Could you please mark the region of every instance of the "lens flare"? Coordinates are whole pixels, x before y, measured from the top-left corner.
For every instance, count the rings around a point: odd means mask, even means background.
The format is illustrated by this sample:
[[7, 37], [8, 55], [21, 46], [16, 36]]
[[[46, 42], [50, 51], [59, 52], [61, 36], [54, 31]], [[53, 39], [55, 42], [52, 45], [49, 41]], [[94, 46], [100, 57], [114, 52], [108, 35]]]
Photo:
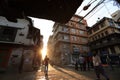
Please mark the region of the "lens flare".
[[44, 47], [42, 50], [42, 59], [44, 59], [47, 53], [47, 48]]

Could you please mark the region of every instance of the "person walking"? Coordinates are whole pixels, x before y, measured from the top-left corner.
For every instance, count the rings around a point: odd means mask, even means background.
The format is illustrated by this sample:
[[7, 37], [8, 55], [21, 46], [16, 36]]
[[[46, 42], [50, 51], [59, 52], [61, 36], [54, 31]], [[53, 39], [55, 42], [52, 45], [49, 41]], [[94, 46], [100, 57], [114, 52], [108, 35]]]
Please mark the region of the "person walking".
[[45, 69], [46, 76], [47, 75], [48, 69], [49, 58], [48, 58], [46, 54], [44, 61]]
[[83, 56], [80, 56], [79, 58], [79, 62], [81, 71], [85, 70], [84, 69], [84, 60], [85, 60]]
[[86, 64], [88, 72], [92, 67], [93, 70], [93, 63], [92, 56], [87, 56], [86, 59]]
[[86, 71], [87, 61], [87, 56], [83, 56], [84, 58], [83, 69], [85, 71]]
[[106, 60], [106, 61], [108, 65], [109, 67], [110, 65], [111, 70], [114, 70], [111, 59], [109, 55], [107, 55]]
[[97, 53], [94, 53], [93, 56], [93, 63], [95, 71], [97, 78], [96, 80], [100, 80], [100, 74], [101, 74], [107, 79], [105, 80], [110, 80], [106, 73], [105, 72], [101, 63], [101, 60]]
[[78, 60], [76, 58], [75, 63], [75, 70], [79, 71], [78, 70]]
[[22, 73], [24, 61], [24, 55], [22, 54], [19, 66], [18, 70], [20, 74], [21, 73]]

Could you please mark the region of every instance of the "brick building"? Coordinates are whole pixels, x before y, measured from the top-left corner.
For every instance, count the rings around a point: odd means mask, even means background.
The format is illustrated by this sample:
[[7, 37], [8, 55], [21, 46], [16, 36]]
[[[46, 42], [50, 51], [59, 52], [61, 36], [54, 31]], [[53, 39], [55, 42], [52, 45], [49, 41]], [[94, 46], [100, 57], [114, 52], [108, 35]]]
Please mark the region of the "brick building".
[[120, 41], [119, 43], [120, 39], [120, 23], [115, 21], [114, 20], [110, 18], [105, 17], [99, 21], [90, 28], [88, 29], [89, 41], [90, 50], [93, 52], [96, 52], [100, 54], [100, 55], [111, 54], [120, 54]]
[[53, 61], [55, 62], [53, 63], [60, 64], [68, 64], [72, 63], [78, 58], [80, 54], [84, 54], [88, 52], [89, 50], [88, 46], [86, 45], [88, 42], [88, 38], [87, 31], [86, 26], [87, 28], [87, 24], [86, 20], [82, 19], [84, 20], [80, 20], [83, 18], [77, 15], [74, 15], [70, 20], [69, 22], [65, 24], [55, 23], [53, 27], [53, 34], [54, 35], [50, 36], [48, 43], [48, 51], [50, 55], [48, 56], [52, 56], [49, 58]]

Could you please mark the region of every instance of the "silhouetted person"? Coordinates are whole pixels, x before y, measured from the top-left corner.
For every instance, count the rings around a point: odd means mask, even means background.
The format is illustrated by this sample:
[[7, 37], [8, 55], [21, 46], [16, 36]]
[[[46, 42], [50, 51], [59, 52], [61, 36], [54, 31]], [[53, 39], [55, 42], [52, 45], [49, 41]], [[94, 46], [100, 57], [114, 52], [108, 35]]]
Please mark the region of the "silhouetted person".
[[78, 70], [78, 60], [76, 60], [75, 63], [75, 70], [79, 71]]
[[106, 60], [106, 61], [108, 65], [109, 67], [110, 65], [111, 70], [114, 70], [114, 67], [113, 69], [111, 58], [110, 59], [109, 55], [107, 55]]
[[24, 58], [23, 54], [22, 53], [21, 59], [18, 70], [20, 74], [21, 73], [22, 73], [23, 68]]
[[48, 69], [49, 59], [46, 54], [44, 61], [45, 68], [46, 74], [47, 76]]
[[97, 54], [98, 53], [94, 53], [93, 56], [93, 63], [95, 71], [97, 78], [97, 80], [100, 80], [100, 74], [101, 74], [107, 79], [105, 80], [110, 80], [108, 76], [106, 74], [101, 63], [101, 59], [100, 58]]
[[84, 69], [84, 62], [85, 58], [82, 56], [79, 57], [79, 62], [81, 71], [85, 70]]
[[86, 63], [87, 61], [86, 65], [87, 63], [87, 70], [90, 70], [90, 67], [92, 67], [92, 63], [91, 56], [87, 56], [86, 61], [87, 59]]
[[85, 72], [86, 70], [87, 58], [86, 56], [82, 56], [84, 57], [83, 69]]

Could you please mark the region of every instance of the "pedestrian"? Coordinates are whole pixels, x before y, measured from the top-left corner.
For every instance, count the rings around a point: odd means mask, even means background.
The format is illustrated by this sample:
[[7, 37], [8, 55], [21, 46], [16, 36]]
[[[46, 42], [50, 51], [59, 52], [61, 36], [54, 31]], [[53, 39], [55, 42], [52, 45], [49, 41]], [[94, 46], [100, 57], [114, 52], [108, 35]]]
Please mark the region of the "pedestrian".
[[75, 63], [75, 70], [79, 71], [78, 70], [78, 60], [76, 60]]
[[80, 56], [79, 58], [79, 62], [81, 71], [85, 70], [84, 69], [84, 60], [85, 60], [83, 56]]
[[120, 54], [118, 57], [118, 64], [120, 68]]
[[108, 65], [109, 67], [110, 65], [111, 70], [114, 70], [111, 59], [109, 55], [107, 55], [106, 60], [106, 61]]
[[22, 73], [24, 61], [24, 55], [22, 54], [19, 66], [18, 70], [20, 74], [21, 73]]
[[87, 70], [90, 70], [90, 63], [89, 56], [86, 56], [86, 58]]
[[87, 58], [86, 56], [83, 56], [84, 60], [83, 66], [83, 70], [86, 71], [86, 70]]
[[101, 63], [101, 60], [97, 53], [94, 53], [93, 56], [93, 63], [95, 71], [97, 78], [97, 80], [100, 80], [100, 74], [102, 74], [106, 79], [107, 80], [111, 80], [109, 78], [106, 74]]
[[45, 69], [46, 76], [47, 75], [48, 69], [49, 58], [48, 58], [46, 54], [44, 61]]

